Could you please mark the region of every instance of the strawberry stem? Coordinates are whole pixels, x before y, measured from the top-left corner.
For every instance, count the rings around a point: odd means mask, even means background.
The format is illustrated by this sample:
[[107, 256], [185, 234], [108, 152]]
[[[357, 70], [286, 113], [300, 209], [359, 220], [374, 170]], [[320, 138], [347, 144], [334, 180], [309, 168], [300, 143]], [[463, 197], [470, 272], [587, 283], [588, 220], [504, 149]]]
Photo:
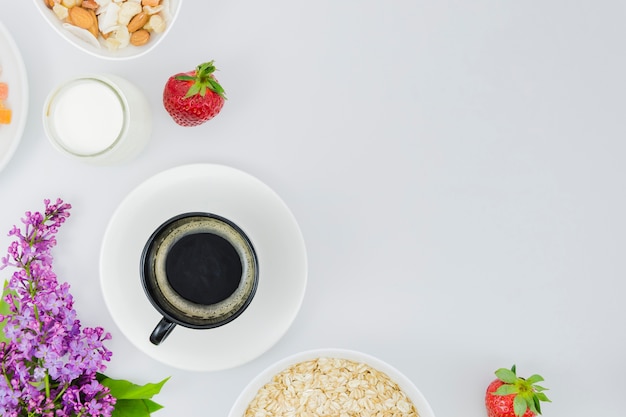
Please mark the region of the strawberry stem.
[[188, 98], [198, 94], [204, 97], [206, 94], [207, 89], [217, 94], [222, 98], [226, 99], [224, 90], [214, 77], [213, 74], [216, 70], [213, 60], [196, 66], [195, 75], [191, 75], [183, 74], [176, 76], [177, 80], [193, 82], [192, 83], [184, 98]]

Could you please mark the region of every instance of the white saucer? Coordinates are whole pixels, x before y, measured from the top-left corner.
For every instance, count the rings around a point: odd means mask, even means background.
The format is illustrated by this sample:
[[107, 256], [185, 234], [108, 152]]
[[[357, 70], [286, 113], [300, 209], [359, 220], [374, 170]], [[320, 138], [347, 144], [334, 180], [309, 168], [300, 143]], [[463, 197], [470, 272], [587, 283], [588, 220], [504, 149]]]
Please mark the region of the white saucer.
[[[104, 234], [100, 257], [100, 279], [105, 302], [116, 324], [124, 335], [139, 349], [158, 361], [180, 369], [199, 371], [213, 371], [231, 368], [255, 359], [274, 345], [286, 332], [298, 313], [304, 296], [307, 278], [307, 261], [305, 244], [297, 222], [287, 206], [273, 190], [251, 175], [230, 167], [207, 164], [193, 164], [167, 170], [152, 177], [133, 190], [122, 202], [113, 215]], [[193, 211], [202, 211], [220, 215], [232, 221], [242, 228], [254, 245], [259, 261], [259, 284], [253, 301], [240, 317], [228, 324], [214, 329], [196, 330], [178, 326], [160, 346], [154, 346], [148, 339], [151, 332], [161, 318], [144, 294], [139, 275], [140, 256], [147, 239], [161, 223], [178, 214]]]

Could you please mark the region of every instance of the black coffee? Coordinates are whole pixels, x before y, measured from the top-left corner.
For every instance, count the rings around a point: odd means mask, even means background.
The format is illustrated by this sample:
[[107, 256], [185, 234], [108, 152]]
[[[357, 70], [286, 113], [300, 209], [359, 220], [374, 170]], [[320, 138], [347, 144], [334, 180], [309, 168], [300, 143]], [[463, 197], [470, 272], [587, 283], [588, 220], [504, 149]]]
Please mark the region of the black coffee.
[[198, 304], [209, 305], [217, 303], [226, 299], [233, 294], [239, 285], [242, 278], [243, 266], [239, 255], [233, 245], [222, 237], [212, 233], [195, 233], [181, 237], [169, 250], [165, 264], [167, 280], [171, 286], [181, 297]]
[[258, 274], [256, 254], [247, 237], [239, 228], [225, 219], [215, 215], [199, 213], [187, 213], [173, 218], [161, 225], [153, 234], [147, 243], [142, 256], [142, 281], [146, 293], [155, 307], [170, 319], [177, 320], [179, 324], [202, 328], [214, 327], [226, 323], [239, 315], [247, 307], [255, 293]]
[[143, 288], [151, 303], [163, 316], [150, 335], [150, 342], [159, 346], [177, 324], [196, 329], [207, 329], [222, 326], [239, 317], [251, 302], [256, 291], [258, 279], [258, 263], [256, 253], [246, 234], [233, 223], [217, 215], [193, 212], [175, 216], [158, 227], [148, 240], [141, 255], [141, 277]]

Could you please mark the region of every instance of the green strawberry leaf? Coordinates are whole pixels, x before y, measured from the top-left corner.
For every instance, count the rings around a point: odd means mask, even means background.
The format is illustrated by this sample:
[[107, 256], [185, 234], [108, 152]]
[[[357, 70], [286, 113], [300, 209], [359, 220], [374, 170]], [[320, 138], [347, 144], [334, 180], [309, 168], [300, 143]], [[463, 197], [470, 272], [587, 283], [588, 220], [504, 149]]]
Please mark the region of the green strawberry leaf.
[[504, 368], [499, 368], [495, 373], [496, 376], [501, 380], [506, 383], [511, 384], [516, 382], [518, 378], [513, 370], [511, 370]]
[[551, 402], [551, 401], [545, 394], [541, 392], [539, 392], [535, 393], [535, 395], [538, 399], [538, 400], [546, 402]]
[[536, 414], [541, 414], [541, 410], [540, 403], [539, 399], [535, 396], [533, 394], [532, 399], [532, 405], [531, 410]]
[[194, 83], [189, 89], [184, 98], [188, 98], [192, 96], [196, 95], [201, 92], [202, 86], [202, 85], [198, 83]]
[[538, 382], [544, 381], [544, 378], [539, 375], [535, 374], [526, 379], [527, 382], [531, 384], [534, 384]]
[[199, 94], [200, 96], [205, 97], [208, 89], [217, 94], [224, 99], [226, 99], [225, 95], [225, 91], [223, 88], [212, 75], [217, 69], [214, 65], [214, 61], [210, 61], [197, 66], [193, 75], [181, 74], [175, 77], [177, 80], [193, 82], [187, 91], [184, 97], [185, 99]]
[[515, 394], [519, 392], [518, 388], [514, 385], [504, 384], [499, 387], [493, 394], [496, 395], [506, 395]]
[[521, 417], [526, 412], [527, 408], [528, 408], [527, 403], [524, 397], [520, 395], [517, 395], [514, 399], [513, 403], [514, 411], [515, 415]]
[[212, 90], [219, 95], [221, 95], [221, 96], [226, 92], [218, 82], [211, 78], [208, 81], [211, 87], [211, 91]]
[[540, 392], [543, 391], [548, 390], [547, 388], [537, 385], [533, 385], [533, 387], [536, 392]]

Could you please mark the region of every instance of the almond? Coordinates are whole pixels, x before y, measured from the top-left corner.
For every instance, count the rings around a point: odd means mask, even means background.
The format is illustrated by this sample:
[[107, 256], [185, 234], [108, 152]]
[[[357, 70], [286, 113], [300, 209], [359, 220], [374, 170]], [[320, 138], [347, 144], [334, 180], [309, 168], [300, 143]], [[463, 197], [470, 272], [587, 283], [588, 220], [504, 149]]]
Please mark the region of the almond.
[[80, 7], [73, 7], [69, 9], [69, 15], [68, 19], [70, 23], [78, 27], [85, 29], [89, 29], [93, 25], [93, 21], [92, 16], [89, 11]]
[[140, 12], [131, 19], [127, 27], [129, 32], [131, 33], [135, 32], [143, 27], [148, 21], [150, 17], [147, 13], [141, 12]]
[[95, 38], [98, 38], [99, 34], [98, 26], [97, 25], [93, 25], [87, 29]]
[[88, 28], [87, 28], [92, 35], [96, 38], [98, 38], [99, 34], [98, 20], [95, 11], [91, 9], [86, 9], [90, 15], [92, 20], [92, 25]]
[[[83, 0], [80, 6], [86, 9], [94, 10], [94, 11], [98, 9], [99, 5], [95, 0]], [[51, 0], [53, 1], [55, 0]]]
[[91, 9], [86, 9], [90, 15], [92, 20], [92, 26], [95, 26], [97, 31], [98, 29], [98, 19], [95, 10]]
[[98, 21], [95, 11], [92, 9], [88, 9], [88, 11], [90, 15], [92, 20], [92, 24], [91, 25], [88, 29], [91, 34], [95, 37], [98, 38], [99, 34], [99, 30]]
[[147, 30], [143, 29], [140, 29], [131, 34], [130, 39], [130, 43], [135, 46], [140, 46], [144, 45], [148, 42], [150, 38], [150, 34]]

